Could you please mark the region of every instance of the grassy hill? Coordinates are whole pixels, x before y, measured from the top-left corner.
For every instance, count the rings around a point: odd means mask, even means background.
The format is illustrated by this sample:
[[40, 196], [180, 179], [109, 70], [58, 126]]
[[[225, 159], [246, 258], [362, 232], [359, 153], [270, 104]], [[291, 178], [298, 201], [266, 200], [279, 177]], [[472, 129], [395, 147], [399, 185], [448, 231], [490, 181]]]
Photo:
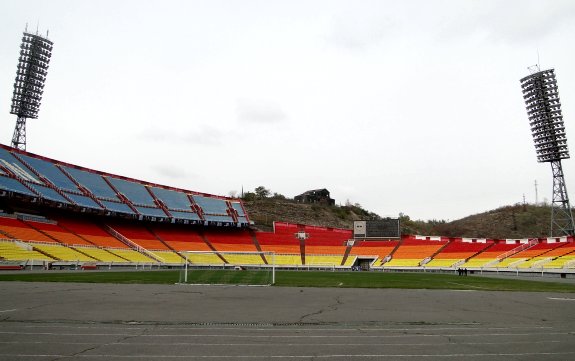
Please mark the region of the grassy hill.
[[380, 216], [365, 210], [359, 206], [355, 205], [341, 206], [331, 206], [316, 204], [306, 204], [298, 203], [293, 200], [277, 198], [264, 198], [260, 199], [244, 200], [244, 204], [250, 217], [251, 221], [254, 221], [257, 228], [263, 230], [271, 230], [274, 221], [313, 225], [326, 227], [343, 228], [352, 229], [354, 220], [372, 219]]
[[[487, 212], [471, 215], [461, 219], [448, 222], [441, 220], [413, 220], [407, 215], [401, 215], [402, 234], [439, 235], [453, 237], [489, 238], [501, 239], [510, 238], [545, 237], [549, 235], [551, 210], [549, 206], [541, 206], [517, 204], [498, 208]], [[259, 229], [270, 231], [274, 221], [352, 229], [354, 220], [380, 218], [377, 214], [367, 211], [358, 205], [336, 206], [301, 204], [289, 199], [271, 198], [245, 200], [244, 203], [251, 219]]]

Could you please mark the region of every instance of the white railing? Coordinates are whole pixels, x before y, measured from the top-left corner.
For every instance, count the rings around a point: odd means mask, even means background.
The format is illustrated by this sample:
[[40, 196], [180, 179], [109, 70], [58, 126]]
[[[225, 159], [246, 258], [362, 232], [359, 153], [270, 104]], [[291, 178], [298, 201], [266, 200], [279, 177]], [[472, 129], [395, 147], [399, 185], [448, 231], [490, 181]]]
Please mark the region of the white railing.
[[135, 249], [139, 252], [144, 254], [157, 261], [165, 264], [165, 260], [159, 256], [158, 256], [137, 244], [121, 234], [108, 225], [105, 225], [106, 230], [112, 234], [115, 237], [127, 245]]
[[531, 240], [527, 243], [524, 243], [517, 247], [500, 255], [496, 257], [496, 260], [501, 260], [511, 256], [524, 250], [532, 247], [537, 244], [538, 244], [538, 240], [534, 239], [536, 240]]

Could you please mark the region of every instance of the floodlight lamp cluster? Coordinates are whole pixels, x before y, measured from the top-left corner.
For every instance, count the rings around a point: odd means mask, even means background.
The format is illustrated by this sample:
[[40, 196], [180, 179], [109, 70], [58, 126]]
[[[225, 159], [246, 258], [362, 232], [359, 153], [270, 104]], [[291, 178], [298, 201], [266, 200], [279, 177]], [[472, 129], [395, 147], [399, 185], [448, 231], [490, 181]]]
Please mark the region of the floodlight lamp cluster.
[[569, 154], [566, 135], [561, 108], [561, 104], [554, 69], [550, 69], [537, 72], [521, 79], [521, 85], [525, 102], [530, 125], [535, 145], [538, 162], [552, 162], [570, 158]]
[[11, 110], [11, 114], [15, 114], [20, 118], [37, 118], [50, 59], [53, 45], [51, 41], [38, 35], [28, 33], [24, 31], [21, 47], [19, 60], [14, 87]]

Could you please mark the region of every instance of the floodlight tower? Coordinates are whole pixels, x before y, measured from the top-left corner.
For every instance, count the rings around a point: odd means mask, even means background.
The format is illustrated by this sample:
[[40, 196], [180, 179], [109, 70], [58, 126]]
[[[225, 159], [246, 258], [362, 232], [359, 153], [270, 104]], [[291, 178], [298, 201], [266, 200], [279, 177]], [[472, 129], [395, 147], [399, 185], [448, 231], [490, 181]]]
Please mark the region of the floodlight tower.
[[27, 33], [27, 27], [23, 34], [19, 59], [12, 100], [11, 113], [17, 115], [17, 121], [12, 140], [12, 147], [26, 151], [26, 119], [29, 118], [37, 119], [52, 50], [53, 43], [45, 37], [35, 34]]
[[537, 65], [535, 68], [530, 68], [532, 74], [520, 80], [536, 151], [538, 162], [551, 164], [553, 179], [553, 188], [551, 222], [551, 236], [574, 235], [575, 226], [568, 197], [561, 160], [570, 158], [569, 154], [558, 89], [554, 68], [541, 71]]

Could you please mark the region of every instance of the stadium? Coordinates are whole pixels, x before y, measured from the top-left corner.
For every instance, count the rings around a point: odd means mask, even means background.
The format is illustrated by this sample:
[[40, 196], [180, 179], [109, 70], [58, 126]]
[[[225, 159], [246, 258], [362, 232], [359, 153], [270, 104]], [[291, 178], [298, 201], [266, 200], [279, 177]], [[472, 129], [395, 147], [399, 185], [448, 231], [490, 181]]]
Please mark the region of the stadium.
[[[305, 268], [350, 270], [361, 265], [365, 270], [414, 269], [444, 270], [462, 268], [474, 271], [505, 271], [573, 273], [575, 269], [575, 243], [572, 236], [537, 239], [474, 239], [403, 235], [398, 239], [354, 239], [351, 230], [275, 222], [273, 232], [257, 232], [250, 228], [250, 222], [241, 200], [217, 197], [199, 192], [172, 188], [67, 164], [5, 146], [0, 147], [2, 205], [3, 213], [0, 218], [0, 231], [5, 237], [1, 243], [2, 268], [102, 268], [138, 266], [182, 267], [187, 257], [189, 265], [212, 268], [259, 267], [274, 264], [280, 268], [292, 269]], [[270, 257], [272, 252], [276, 256], [273, 263]]]
[[[294, 360], [430, 360], [458, 359], [501, 360], [573, 360], [575, 269], [575, 228], [560, 161], [569, 158], [554, 71], [535, 68], [521, 83], [539, 162], [550, 163], [553, 171], [553, 193], [550, 236], [544, 237], [490, 239], [426, 234], [401, 234], [400, 217], [356, 220], [350, 229], [275, 220], [269, 231], [253, 220], [242, 197], [221, 195], [132, 177], [123, 172], [106, 172], [79, 162], [68, 162], [26, 150], [26, 119], [37, 119], [53, 43], [47, 38], [24, 30], [11, 108], [17, 119], [11, 145], [0, 144], [0, 350], [0, 360]], [[201, 169], [206, 174], [225, 166], [226, 158]], [[272, 107], [272, 122], [283, 116]], [[254, 168], [255, 177], [264, 177], [265, 170]], [[252, 113], [259, 122], [270, 114]], [[330, 207], [337, 207], [325, 188]], [[157, 154], [166, 151], [158, 145]]]
[[[572, 274], [575, 270], [575, 243], [572, 236], [524, 239], [475, 239], [412, 235], [402, 235], [397, 239], [356, 239], [351, 230], [275, 222], [273, 232], [262, 232], [251, 229], [249, 217], [240, 199], [223, 198], [195, 191], [177, 189], [67, 164], [5, 146], [0, 147], [2, 205], [3, 213], [0, 218], [0, 231], [5, 237], [1, 243], [2, 268], [99, 268], [148, 266], [167, 267], [182, 267], [187, 259], [190, 265], [209, 268], [262, 267], [273, 264], [279, 268], [292, 269], [304, 268], [350, 270], [361, 266], [364, 270], [420, 269], [443, 270], [467, 269], [471, 271], [501, 271]], [[275, 254], [273, 263], [270, 254]]]

